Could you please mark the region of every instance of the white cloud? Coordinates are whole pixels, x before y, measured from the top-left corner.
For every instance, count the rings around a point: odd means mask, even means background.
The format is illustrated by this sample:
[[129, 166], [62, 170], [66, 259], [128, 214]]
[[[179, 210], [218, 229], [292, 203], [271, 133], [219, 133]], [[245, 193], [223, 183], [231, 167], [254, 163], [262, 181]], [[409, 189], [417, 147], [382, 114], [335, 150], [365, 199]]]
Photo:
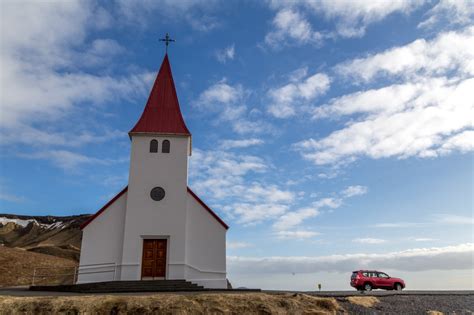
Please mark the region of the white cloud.
[[428, 18], [420, 23], [417, 27], [424, 28], [433, 28], [434, 26], [441, 25], [444, 27], [447, 25], [459, 26], [472, 24], [474, 17], [474, 6], [471, 0], [441, 0], [425, 14]]
[[291, 231], [285, 230], [275, 231], [275, 236], [279, 239], [299, 239], [301, 240], [311, 238], [320, 235], [320, 233], [314, 231], [300, 230]]
[[147, 27], [149, 22], [158, 16], [162, 20], [166, 21], [166, 23], [177, 23], [181, 24], [183, 20], [190, 25], [194, 30], [202, 32], [207, 32], [217, 28], [220, 24], [219, 20], [212, 14], [219, 1], [215, 0], [181, 0], [177, 1], [169, 0], [146, 0], [137, 2], [128, 0], [118, 0], [115, 4], [122, 17], [127, 21], [135, 26], [138, 24], [143, 27]]
[[430, 92], [434, 88], [439, 88], [439, 81], [433, 81], [432, 84], [413, 83], [399, 84], [392, 85], [378, 89], [374, 89], [356, 92], [331, 99], [329, 103], [315, 108], [313, 112], [313, 118], [317, 119], [363, 113], [375, 114], [380, 113], [393, 113], [405, 109], [409, 102], [421, 94]]
[[[298, 1], [270, 1], [270, 7], [278, 11], [272, 23], [273, 29], [265, 36], [265, 42], [273, 47], [287, 45], [290, 39], [295, 42], [302, 44], [316, 43], [320, 45], [323, 39], [327, 38], [344, 37], [342, 38], [361, 37], [365, 34], [366, 30], [369, 25], [380, 21], [393, 14], [408, 14], [425, 3], [423, 0], [415, 1], [406, 1], [402, 0], [390, 1], [377, 1], [355, 0], [351, 1], [337, 0], [322, 0], [318, 1], [304, 0]], [[320, 31], [314, 30], [310, 22], [306, 16], [302, 16], [300, 12], [304, 12], [309, 15], [318, 19], [322, 17], [327, 21], [334, 21], [335, 29]]]
[[253, 245], [249, 243], [245, 242], [233, 242], [229, 241], [226, 243], [226, 247], [229, 249], [238, 249], [252, 247]]
[[225, 207], [225, 210], [230, 211], [238, 217], [237, 222], [244, 225], [255, 225], [261, 223], [265, 221], [271, 220], [276, 218], [287, 212], [289, 208], [287, 204], [269, 202], [269, 203], [261, 201], [263, 202], [251, 203], [247, 203], [235, 202], [230, 205]]
[[312, 202], [311, 207], [307, 207], [292, 211], [288, 210], [274, 221], [272, 228], [276, 231], [275, 234], [278, 238], [282, 238], [289, 239], [293, 236], [298, 239], [309, 238], [315, 235], [319, 235], [320, 234], [313, 231], [299, 229], [293, 230], [295, 228], [303, 224], [305, 220], [319, 216], [322, 209], [335, 209], [340, 207], [343, 203], [344, 199], [365, 194], [367, 191], [367, 187], [358, 185], [348, 187], [339, 193], [340, 197], [335, 198], [331, 197], [322, 198]]
[[221, 122], [230, 123], [234, 131], [240, 134], [252, 134], [266, 132], [270, 131], [272, 129], [270, 125], [264, 121], [260, 120], [250, 119], [250, 114], [246, 105], [244, 105], [247, 96], [250, 92], [245, 90], [241, 85], [231, 85], [227, 83], [226, 79], [222, 79], [222, 80], [212, 85], [200, 94], [195, 104], [200, 110], [211, 114], [213, 113], [218, 115], [218, 120]]
[[352, 242], [363, 244], [381, 244], [386, 242], [386, 240], [374, 238], [355, 238], [357, 239], [353, 239]]
[[378, 223], [370, 227], [383, 228], [414, 228], [423, 227], [428, 225], [431, 223], [419, 222], [392, 222], [388, 223]]
[[233, 44], [221, 50], [219, 50], [216, 52], [216, 56], [217, 60], [221, 63], [225, 63], [229, 60], [233, 60], [235, 55], [235, 45]]
[[418, 39], [411, 43], [404, 46], [391, 48], [383, 52], [349, 61], [336, 66], [335, 70], [340, 74], [344, 76], [368, 82], [380, 76], [392, 76], [404, 78], [413, 78], [444, 75], [454, 71], [460, 75], [468, 75], [472, 76], [474, 73], [474, 27], [469, 27], [463, 30], [442, 33], [432, 40]]
[[[433, 79], [428, 82], [423, 90], [407, 103], [399, 105], [405, 109], [391, 113], [368, 114], [364, 119], [348, 123], [345, 128], [334, 132], [320, 140], [310, 139], [300, 142], [296, 146], [302, 153], [305, 158], [319, 165], [353, 161], [356, 157], [367, 156], [374, 159], [391, 157], [404, 158], [415, 156], [422, 157], [432, 157], [457, 151], [466, 151], [473, 148], [471, 143], [472, 133], [465, 130], [474, 127], [473, 122], [471, 118], [474, 112], [474, 79], [463, 80], [459, 82], [446, 79]], [[363, 106], [357, 110], [363, 113], [368, 109]], [[386, 98], [380, 98], [381, 102]]]
[[330, 272], [338, 272], [345, 273], [360, 269], [372, 269], [408, 271], [443, 270], [457, 270], [472, 269], [474, 253], [474, 243], [467, 243], [452, 246], [408, 249], [403, 251], [383, 253], [370, 253], [348, 254], [314, 257], [295, 256], [291, 257], [258, 257], [260, 258], [249, 257], [227, 256], [228, 271], [232, 274], [287, 274], [296, 271], [299, 273]]
[[223, 140], [220, 145], [221, 149], [225, 150], [237, 148], [246, 148], [252, 146], [256, 146], [261, 145], [265, 142], [262, 139], [252, 138], [248, 139], [234, 140]]
[[126, 137], [126, 133], [118, 130], [105, 130], [101, 133], [95, 133], [88, 131], [81, 131], [76, 133], [72, 132], [43, 130], [25, 125], [20, 125], [15, 128], [6, 129], [0, 138], [0, 145], [27, 144], [33, 148], [49, 146], [78, 147], [88, 144], [103, 143], [112, 140]]
[[310, 218], [315, 217], [321, 213], [315, 208], [304, 208], [291, 212], [289, 212], [283, 215], [273, 224], [273, 228], [280, 231], [284, 231], [292, 228], [302, 223], [306, 219]]
[[[90, 30], [108, 28], [110, 16], [100, 7], [87, 2], [71, 1], [58, 3], [36, 2], [20, 3], [11, 1], [2, 4], [2, 17], [1, 24], [2, 48], [0, 54], [0, 83], [2, 90], [0, 97], [0, 121], [2, 132], [0, 142], [4, 145], [9, 144], [34, 142], [40, 145], [68, 145], [93, 142], [88, 126], [86, 120], [81, 121], [80, 128], [73, 123], [67, 133], [56, 130], [58, 125], [50, 123], [63, 119], [71, 120], [71, 113], [81, 116], [85, 109], [81, 104], [101, 105], [113, 100], [126, 99], [144, 94], [148, 83], [152, 78], [151, 73], [138, 73], [117, 77], [96, 74], [92, 71], [83, 71], [84, 67], [95, 65], [101, 66], [117, 54], [121, 53], [123, 49], [116, 41], [104, 38], [89, 39], [87, 35]], [[107, 130], [105, 135], [99, 134], [97, 138], [108, 137]], [[97, 129], [89, 125], [91, 131]]]
[[26, 199], [25, 198], [12, 194], [6, 193], [3, 187], [1, 187], [0, 196], [0, 200], [6, 201], [9, 202], [16, 202], [14, 203], [22, 202]]
[[443, 144], [438, 151], [441, 153], [439, 154], [449, 153], [455, 150], [460, 150], [458, 151], [465, 152], [474, 151], [474, 130], [467, 130], [457, 134], [446, 139]]
[[350, 186], [345, 189], [342, 193], [343, 196], [348, 197], [358, 196], [366, 194], [368, 192], [368, 188], [364, 186], [358, 185], [353, 185], [355, 186]]
[[417, 242], [426, 242], [435, 241], [438, 239], [428, 238], [414, 238], [411, 240], [413, 240]]
[[[293, 236], [299, 239], [308, 238], [317, 234], [316, 232], [299, 228], [306, 220], [319, 215], [321, 209], [334, 209], [340, 207], [345, 199], [365, 193], [368, 189], [359, 185], [349, 186], [339, 193], [340, 197], [328, 197], [315, 200], [310, 206], [302, 208], [296, 208], [294, 204], [298, 203], [297, 192], [285, 189], [277, 185], [258, 180], [258, 176], [262, 176], [273, 167], [260, 157], [221, 151], [205, 151], [195, 148], [190, 163], [190, 177], [191, 185], [199, 194], [204, 196], [214, 204], [217, 204], [216, 208], [224, 212], [228, 218], [233, 219], [237, 223], [247, 226], [254, 225], [267, 221], [273, 221], [274, 236], [287, 239]], [[290, 210], [295, 208], [299, 210]]]
[[225, 79], [214, 84], [204, 91], [200, 95], [198, 99], [198, 105], [209, 108], [214, 108], [223, 104], [227, 104], [234, 103], [242, 99], [244, 92], [242, 86], [238, 85], [232, 86], [226, 83]]
[[323, 0], [321, 1], [304, 1], [305, 5], [311, 8], [314, 12], [323, 14], [327, 20], [335, 20], [336, 24], [336, 32], [338, 36], [345, 37], [360, 37], [364, 35], [367, 27], [371, 24], [378, 22], [395, 13], [408, 14], [418, 7], [422, 5], [425, 1], [408, 1], [402, 0], [388, 1], [377, 1], [355, 0], [350, 1], [338, 0]]
[[376, 159], [392, 157], [400, 158], [417, 157], [428, 158], [458, 152], [467, 152], [473, 149], [472, 140], [474, 123], [471, 118], [474, 114], [474, 52], [474, 26], [461, 31], [443, 33], [430, 41], [419, 39], [405, 46], [392, 48], [380, 53], [340, 64], [335, 68], [342, 76], [355, 78], [361, 82], [371, 83], [382, 75], [396, 82], [377, 89], [368, 89], [334, 98], [326, 104], [314, 109], [314, 118], [337, 117], [352, 116], [343, 128], [333, 132], [321, 139], [309, 139], [299, 142], [296, 146], [305, 158], [318, 165], [331, 164], [346, 164], [364, 156]]
[[467, 216], [448, 214], [438, 214], [434, 216], [435, 218], [435, 222], [441, 224], [445, 224], [464, 225], [474, 225], [474, 216]]
[[124, 162], [129, 160], [127, 159], [120, 159], [116, 160], [112, 159], [101, 159], [87, 156], [83, 154], [73, 152], [65, 150], [51, 150], [47, 151], [42, 151], [29, 154], [21, 154], [20, 156], [24, 158], [31, 159], [37, 159], [48, 160], [56, 166], [65, 170], [70, 171], [74, 171], [81, 166], [86, 164], [103, 165], [109, 165]]
[[246, 225], [253, 225], [279, 216], [286, 212], [289, 206], [295, 199], [295, 193], [281, 188], [273, 184], [266, 184], [253, 179], [256, 175], [265, 173], [271, 165], [260, 157], [220, 151], [204, 151], [195, 148], [190, 163], [190, 177], [193, 189], [214, 202], [225, 202], [225, 206], [220, 207], [230, 218], [235, 218], [237, 222]]
[[334, 209], [339, 207], [343, 204], [342, 203], [343, 200], [339, 198], [323, 198], [313, 202], [314, 207], [321, 208], [326, 207]]
[[111, 57], [124, 53], [127, 50], [116, 41], [111, 39], [95, 39], [90, 45], [91, 47], [85, 52], [84, 56], [80, 56], [81, 59], [77, 60], [78, 65], [80, 63], [90, 65], [97, 66], [112, 60]]
[[281, 87], [270, 89], [267, 93], [271, 103], [268, 107], [268, 112], [278, 118], [287, 118], [293, 116], [297, 113], [298, 107], [308, 103], [320, 95], [324, 95], [329, 88], [331, 80], [325, 73], [317, 73], [311, 76], [304, 78], [300, 73], [298, 76], [292, 75], [289, 83]]
[[265, 43], [274, 48], [290, 45], [293, 43], [302, 44], [314, 44], [319, 45], [323, 38], [322, 34], [313, 30], [311, 25], [304, 16], [298, 11], [292, 8], [286, 8], [279, 10], [273, 20], [272, 25], [274, 29], [265, 36]]
[[474, 217], [470, 216], [457, 215], [442, 213], [440, 214], [433, 214], [428, 220], [421, 222], [400, 222], [380, 223], [376, 224], [370, 227], [383, 228], [416, 228], [437, 226], [456, 225], [474, 225]]

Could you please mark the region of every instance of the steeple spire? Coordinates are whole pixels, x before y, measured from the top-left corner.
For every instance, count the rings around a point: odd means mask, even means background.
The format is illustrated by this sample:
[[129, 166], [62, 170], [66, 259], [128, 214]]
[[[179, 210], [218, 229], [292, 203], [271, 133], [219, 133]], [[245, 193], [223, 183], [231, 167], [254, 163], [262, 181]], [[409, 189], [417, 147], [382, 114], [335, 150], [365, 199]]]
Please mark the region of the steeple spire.
[[174, 135], [179, 135], [192, 136], [187, 127], [181, 113], [176, 91], [171, 71], [171, 67], [166, 53], [156, 79], [153, 86], [144, 110], [139, 120], [129, 133], [131, 135], [139, 133], [165, 134]]

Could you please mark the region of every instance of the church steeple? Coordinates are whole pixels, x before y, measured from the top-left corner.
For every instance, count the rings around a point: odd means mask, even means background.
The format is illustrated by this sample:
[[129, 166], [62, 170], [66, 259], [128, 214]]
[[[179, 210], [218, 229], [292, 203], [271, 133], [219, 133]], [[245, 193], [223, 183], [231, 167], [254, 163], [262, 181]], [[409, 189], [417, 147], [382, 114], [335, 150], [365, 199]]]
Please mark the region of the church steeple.
[[130, 137], [134, 134], [154, 134], [177, 135], [191, 136], [182, 116], [173, 79], [171, 69], [167, 53], [165, 56], [156, 79], [153, 86], [145, 108], [139, 120], [129, 133]]

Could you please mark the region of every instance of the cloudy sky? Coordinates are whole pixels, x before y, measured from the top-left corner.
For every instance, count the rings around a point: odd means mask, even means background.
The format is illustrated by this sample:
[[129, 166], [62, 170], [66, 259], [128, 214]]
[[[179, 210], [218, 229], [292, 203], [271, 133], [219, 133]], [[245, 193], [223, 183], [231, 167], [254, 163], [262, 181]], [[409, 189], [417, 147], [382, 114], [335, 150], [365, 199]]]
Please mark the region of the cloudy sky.
[[193, 154], [190, 160], [189, 184], [231, 227], [227, 234], [229, 278], [235, 286], [311, 290], [320, 282], [324, 289], [347, 289], [351, 270], [373, 267], [404, 278], [411, 289], [473, 288], [473, 230], [474, 70], [474, 7], [471, 1], [268, 1], [78, 1], [1, 1], [0, 213], [66, 215], [95, 212], [127, 184], [130, 142], [127, 134], [143, 110], [152, 82], [164, 56], [164, 45], [157, 40], [168, 31], [176, 40], [169, 52], [181, 108], [193, 137]]

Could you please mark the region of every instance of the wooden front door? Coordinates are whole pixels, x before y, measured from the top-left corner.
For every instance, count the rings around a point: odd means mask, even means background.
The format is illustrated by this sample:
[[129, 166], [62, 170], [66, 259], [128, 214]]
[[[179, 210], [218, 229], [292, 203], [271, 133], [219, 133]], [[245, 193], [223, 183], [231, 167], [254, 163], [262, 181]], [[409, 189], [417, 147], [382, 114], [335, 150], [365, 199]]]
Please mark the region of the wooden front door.
[[143, 242], [142, 274], [142, 278], [149, 277], [155, 278], [156, 277], [165, 278], [166, 274], [166, 266], [167, 244], [167, 239], [158, 239], [146, 240], [146, 238]]

